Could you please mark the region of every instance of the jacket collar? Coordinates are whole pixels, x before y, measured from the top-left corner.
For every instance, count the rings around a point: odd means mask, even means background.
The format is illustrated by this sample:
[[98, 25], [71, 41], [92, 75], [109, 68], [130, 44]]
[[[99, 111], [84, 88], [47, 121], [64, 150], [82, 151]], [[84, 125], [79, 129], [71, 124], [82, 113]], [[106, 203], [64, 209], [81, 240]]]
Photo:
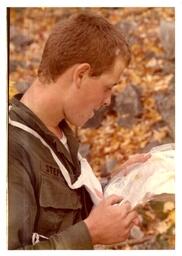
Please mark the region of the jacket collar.
[[44, 138], [47, 142], [50, 145], [55, 148], [57, 152], [64, 155], [67, 159], [75, 168], [76, 165], [76, 171], [79, 175], [80, 169], [79, 162], [77, 158], [79, 144], [77, 139], [75, 137], [72, 130], [69, 126], [65, 120], [63, 120], [59, 123], [59, 127], [63, 130], [64, 133], [67, 138], [68, 147], [70, 151], [70, 154], [60, 140], [52, 133], [36, 115], [26, 106], [21, 102], [20, 101], [22, 94], [18, 94], [14, 96], [10, 102], [12, 106], [10, 113], [12, 119], [28, 126], [40, 134], [40, 136]]

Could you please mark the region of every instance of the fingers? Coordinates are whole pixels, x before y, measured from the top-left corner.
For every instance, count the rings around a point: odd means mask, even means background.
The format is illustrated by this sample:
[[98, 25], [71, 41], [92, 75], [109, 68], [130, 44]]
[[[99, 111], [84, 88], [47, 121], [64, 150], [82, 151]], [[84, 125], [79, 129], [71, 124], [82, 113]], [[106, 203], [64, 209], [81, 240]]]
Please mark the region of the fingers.
[[134, 162], [134, 163], [138, 161], [139, 162], [144, 162], [150, 158], [151, 156], [151, 154], [149, 153], [144, 153], [142, 154], [137, 154], [129, 156], [129, 161]]
[[125, 176], [131, 171], [130, 168], [133, 164], [142, 163], [148, 160], [151, 156], [151, 154], [149, 153], [141, 153], [143, 154], [138, 154], [130, 155], [128, 160], [122, 164], [118, 170], [115, 170], [113, 174], [110, 175], [112, 176], [114, 176], [117, 175], [120, 171], [124, 177]]
[[134, 223], [134, 225], [138, 226], [140, 224], [140, 220], [138, 216], [135, 218], [134, 218], [132, 222]]
[[133, 211], [129, 212], [125, 219], [126, 223], [126, 227], [127, 225], [128, 227], [134, 225], [134, 224], [137, 225], [139, 224], [139, 220], [138, 215], [136, 211]]
[[138, 164], [146, 162], [151, 156], [148, 152], [147, 154], [139, 154], [133, 155], [128, 158], [130, 159], [126, 161], [123, 165], [124, 170], [123, 170], [122, 174], [123, 172], [123, 176], [125, 176], [130, 173], [131, 169], [131, 167], [133, 164], [137, 164], [138, 162]]
[[120, 203], [123, 199], [123, 197], [115, 195], [112, 195], [110, 196], [105, 199], [105, 203], [108, 205], [112, 205]]
[[135, 158], [133, 157], [137, 157], [142, 154], [131, 154], [133, 155], [129, 155], [128, 159]]
[[122, 216], [125, 217], [128, 215], [132, 208], [130, 203], [128, 202], [130, 201], [126, 201], [119, 207], [121, 208]]

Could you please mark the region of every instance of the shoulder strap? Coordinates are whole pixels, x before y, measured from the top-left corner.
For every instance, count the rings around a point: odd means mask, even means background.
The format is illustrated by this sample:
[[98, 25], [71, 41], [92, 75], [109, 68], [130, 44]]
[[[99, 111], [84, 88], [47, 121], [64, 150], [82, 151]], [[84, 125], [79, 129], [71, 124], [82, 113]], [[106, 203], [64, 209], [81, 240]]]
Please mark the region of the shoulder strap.
[[79, 188], [84, 185], [86, 189], [89, 193], [91, 197], [94, 204], [98, 204], [102, 198], [103, 196], [102, 188], [100, 183], [94, 174], [92, 169], [88, 163], [86, 159], [82, 158], [82, 157], [78, 152], [78, 159], [80, 160], [81, 166], [81, 173], [77, 180], [72, 185], [71, 180], [69, 174], [65, 167], [61, 162], [52, 149], [38, 133], [29, 127], [19, 122], [12, 120], [9, 116], [9, 124], [13, 126], [23, 130], [31, 134], [40, 140], [43, 145], [48, 148], [53, 158], [59, 167], [60, 170], [64, 178], [68, 185], [71, 189], [75, 189]]

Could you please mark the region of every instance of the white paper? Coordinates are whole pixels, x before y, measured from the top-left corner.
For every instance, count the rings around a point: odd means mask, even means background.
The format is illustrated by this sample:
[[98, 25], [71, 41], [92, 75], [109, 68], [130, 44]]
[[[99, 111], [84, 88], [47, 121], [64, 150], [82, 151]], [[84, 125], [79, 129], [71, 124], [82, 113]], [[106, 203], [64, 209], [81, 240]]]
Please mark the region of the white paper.
[[104, 192], [104, 196], [107, 197], [112, 194], [115, 194], [124, 197], [124, 199], [129, 201], [133, 207], [137, 206], [138, 204], [142, 204], [146, 202], [159, 195], [166, 194], [175, 194], [175, 153], [174, 144], [168, 144], [160, 146], [154, 148], [150, 151], [151, 157], [144, 163], [132, 165], [130, 168], [131, 170], [127, 176], [122, 176], [122, 171], [113, 178], [106, 187]]

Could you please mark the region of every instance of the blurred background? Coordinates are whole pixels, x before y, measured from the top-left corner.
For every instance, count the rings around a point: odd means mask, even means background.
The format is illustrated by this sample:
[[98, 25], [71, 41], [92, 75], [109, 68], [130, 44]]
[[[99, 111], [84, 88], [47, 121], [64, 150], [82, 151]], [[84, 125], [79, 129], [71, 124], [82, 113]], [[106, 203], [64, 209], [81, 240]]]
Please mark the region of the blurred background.
[[[121, 29], [125, 35], [131, 48], [132, 60], [128, 68], [124, 71], [121, 83], [116, 86], [112, 98], [111, 106], [101, 110], [81, 128], [77, 129], [73, 127], [80, 141], [80, 151], [89, 161], [94, 171], [100, 180], [103, 186], [107, 183], [114, 171], [132, 154], [149, 151], [152, 147], [166, 143], [175, 142], [175, 8], [138, 8], [132, 7], [130, 8], [14, 8], [8, 9], [9, 68], [9, 99], [18, 92], [23, 92], [29, 87], [36, 76], [38, 67], [45, 42], [54, 24], [72, 14], [88, 9], [107, 18], [110, 22]], [[175, 206], [173, 201], [164, 202], [149, 202], [145, 207], [139, 207], [142, 225], [127, 241], [120, 244], [108, 246], [97, 246], [96, 249], [175, 249]]]

